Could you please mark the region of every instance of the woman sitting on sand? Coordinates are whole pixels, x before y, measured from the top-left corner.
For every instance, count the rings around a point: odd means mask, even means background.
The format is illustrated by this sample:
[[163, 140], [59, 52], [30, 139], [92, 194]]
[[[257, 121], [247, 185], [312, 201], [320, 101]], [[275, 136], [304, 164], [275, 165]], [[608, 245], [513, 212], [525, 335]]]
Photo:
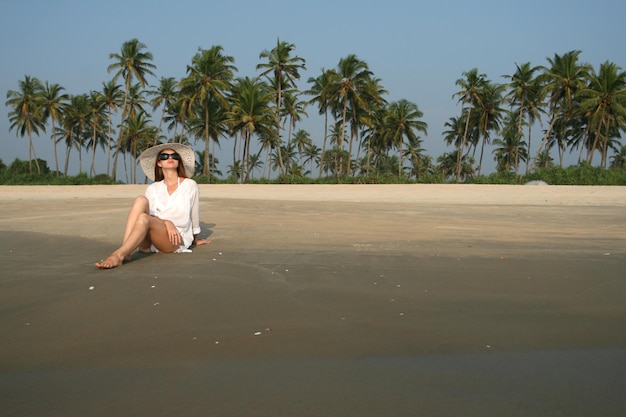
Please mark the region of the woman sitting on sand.
[[155, 146], [144, 151], [140, 156], [141, 167], [147, 177], [154, 181], [146, 190], [145, 196], [136, 197], [128, 216], [122, 245], [104, 260], [95, 264], [100, 269], [114, 268], [131, 259], [131, 255], [137, 248], [143, 252], [188, 252], [192, 245], [208, 244], [212, 241], [198, 238], [200, 232], [199, 219], [199, 192], [197, 184], [191, 177], [194, 171], [195, 159], [193, 149], [181, 144], [169, 143]]

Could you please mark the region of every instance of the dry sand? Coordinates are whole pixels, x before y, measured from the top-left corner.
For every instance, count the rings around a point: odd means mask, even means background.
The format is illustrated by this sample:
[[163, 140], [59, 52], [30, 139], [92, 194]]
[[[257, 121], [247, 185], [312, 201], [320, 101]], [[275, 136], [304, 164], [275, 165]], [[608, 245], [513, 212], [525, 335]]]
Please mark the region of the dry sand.
[[92, 266], [118, 245], [130, 201], [146, 188], [142, 185], [124, 186], [0, 187], [0, 415], [18, 416], [420, 416], [623, 416], [626, 408], [626, 187], [605, 187], [405, 185], [318, 186], [200, 185], [203, 234], [214, 242], [194, 249], [192, 254], [138, 256], [120, 268], [103, 272]]

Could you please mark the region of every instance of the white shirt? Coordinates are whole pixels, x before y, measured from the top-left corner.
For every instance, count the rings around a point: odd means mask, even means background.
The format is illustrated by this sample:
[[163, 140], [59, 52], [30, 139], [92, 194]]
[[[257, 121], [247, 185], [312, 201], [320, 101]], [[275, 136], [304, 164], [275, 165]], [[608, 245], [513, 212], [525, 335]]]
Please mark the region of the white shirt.
[[146, 190], [145, 195], [149, 202], [150, 214], [163, 219], [171, 221], [177, 228], [182, 238], [182, 242], [177, 252], [189, 252], [188, 248], [192, 245], [194, 238], [194, 234], [199, 234], [201, 230], [199, 222], [199, 192], [197, 183], [193, 179], [186, 178], [180, 182], [176, 190], [170, 195], [167, 189], [167, 185], [162, 181], [155, 182], [149, 185]]

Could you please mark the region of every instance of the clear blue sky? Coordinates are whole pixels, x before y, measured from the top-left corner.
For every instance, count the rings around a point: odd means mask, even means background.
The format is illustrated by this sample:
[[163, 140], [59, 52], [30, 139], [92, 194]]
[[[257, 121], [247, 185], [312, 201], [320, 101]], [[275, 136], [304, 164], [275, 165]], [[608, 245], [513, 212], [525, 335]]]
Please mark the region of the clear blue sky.
[[[454, 82], [474, 66], [495, 82], [505, 82], [501, 75], [514, 73], [516, 63], [547, 64], [546, 58], [572, 50], [582, 50], [581, 59], [595, 67], [608, 60], [626, 69], [626, 3], [619, 0], [529, 0], [525, 1], [493, 0], [446, 0], [432, 1], [410, 0], [291, 1], [283, 0], [223, 2], [180, 0], [173, 2], [118, 0], [0, 0], [0, 89], [2, 101], [0, 108], [0, 157], [5, 163], [28, 158], [28, 139], [16, 137], [15, 131], [9, 131], [8, 110], [4, 105], [7, 90], [18, 90], [18, 82], [27, 75], [64, 86], [69, 94], [79, 94], [101, 89], [102, 83], [113, 77], [107, 71], [110, 53], [118, 53], [124, 41], [137, 37], [154, 56], [157, 77], [183, 77], [187, 66], [198, 49], [220, 44], [227, 54], [234, 57], [239, 76], [255, 76], [260, 52], [275, 46], [277, 38], [296, 45], [295, 53], [306, 60], [307, 70], [302, 72], [300, 89], [307, 89], [306, 79], [319, 75], [321, 68], [334, 68], [342, 57], [352, 54], [365, 61], [389, 92], [387, 99], [393, 101], [404, 98], [416, 103], [424, 115], [429, 130], [422, 147], [435, 158], [450, 149], [443, 142], [444, 123], [451, 117], [459, 116], [461, 108], [452, 96], [458, 89]], [[308, 108], [309, 120], [299, 125], [321, 143], [323, 124], [315, 108]], [[54, 166], [51, 141], [48, 132], [35, 139], [36, 154]], [[221, 158], [223, 167], [232, 163], [228, 146]], [[485, 155], [487, 164], [492, 160], [491, 154]]]

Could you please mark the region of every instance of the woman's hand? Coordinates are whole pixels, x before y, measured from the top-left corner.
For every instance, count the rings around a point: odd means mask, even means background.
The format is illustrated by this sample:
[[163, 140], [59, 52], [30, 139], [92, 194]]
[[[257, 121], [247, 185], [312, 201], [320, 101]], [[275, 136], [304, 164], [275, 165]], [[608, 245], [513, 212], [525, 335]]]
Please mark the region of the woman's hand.
[[182, 243], [182, 238], [180, 234], [177, 229], [171, 221], [165, 220], [163, 220], [168, 236], [169, 240], [172, 244], [174, 246], [180, 246]]

